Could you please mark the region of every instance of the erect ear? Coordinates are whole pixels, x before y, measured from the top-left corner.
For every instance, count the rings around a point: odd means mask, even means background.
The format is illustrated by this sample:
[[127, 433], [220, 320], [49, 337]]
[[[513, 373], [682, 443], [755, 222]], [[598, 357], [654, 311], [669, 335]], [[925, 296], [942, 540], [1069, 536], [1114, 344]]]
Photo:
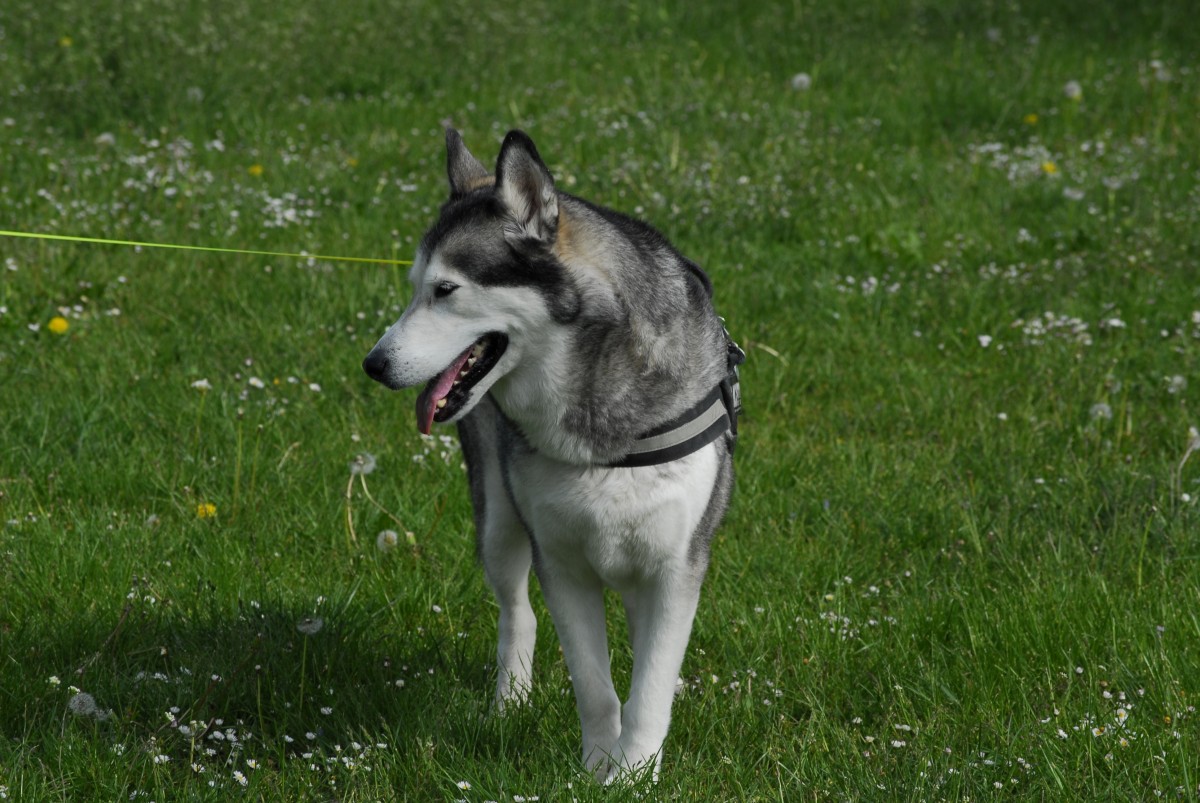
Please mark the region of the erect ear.
[[454, 128], [446, 128], [447, 168], [451, 198], [458, 197], [477, 188], [490, 184], [492, 180], [486, 168], [466, 147], [459, 133]]
[[501, 148], [496, 167], [496, 192], [515, 225], [509, 234], [520, 239], [533, 239], [547, 244], [553, 242], [557, 231], [558, 217], [558, 199], [553, 180], [547, 168], [541, 159], [532, 140], [523, 131], [513, 130], [508, 133]]

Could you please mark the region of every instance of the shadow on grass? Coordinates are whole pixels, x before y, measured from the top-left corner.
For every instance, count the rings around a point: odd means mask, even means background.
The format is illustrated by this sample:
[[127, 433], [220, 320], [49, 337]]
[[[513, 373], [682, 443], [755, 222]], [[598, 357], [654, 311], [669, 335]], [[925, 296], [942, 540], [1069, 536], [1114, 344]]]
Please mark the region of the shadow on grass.
[[[519, 770], [520, 753], [505, 751], [505, 743], [538, 744], [541, 721], [530, 713], [496, 717], [490, 707], [494, 678], [490, 658], [491, 634], [481, 632], [466, 636], [477, 622], [459, 622], [457, 630], [429, 617], [402, 631], [388, 614], [349, 604], [318, 616], [251, 603], [241, 604], [235, 612], [183, 610], [184, 605], [157, 602], [148, 594], [124, 602], [121, 609], [74, 617], [58, 623], [1, 621], [7, 666], [0, 687], [0, 729], [5, 743], [37, 761], [58, 751], [64, 741], [97, 753], [138, 751], [170, 757], [170, 768], [182, 773], [206, 751], [219, 758], [232, 754], [276, 765], [314, 755], [339, 758], [369, 748], [387, 749], [391, 760], [418, 761], [438, 745], [447, 745], [458, 762], [507, 762], [510, 770]], [[76, 699], [79, 690], [94, 701], [95, 710]], [[574, 716], [569, 697], [557, 713]]]

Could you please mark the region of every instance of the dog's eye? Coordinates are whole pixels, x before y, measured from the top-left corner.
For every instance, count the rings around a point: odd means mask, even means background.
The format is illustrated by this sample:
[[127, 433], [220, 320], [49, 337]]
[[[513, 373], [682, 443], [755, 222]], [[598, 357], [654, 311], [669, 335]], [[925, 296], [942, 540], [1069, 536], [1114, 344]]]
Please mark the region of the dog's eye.
[[444, 281], [439, 283], [435, 286], [434, 293], [435, 298], [443, 298], [448, 296], [460, 287], [452, 282]]

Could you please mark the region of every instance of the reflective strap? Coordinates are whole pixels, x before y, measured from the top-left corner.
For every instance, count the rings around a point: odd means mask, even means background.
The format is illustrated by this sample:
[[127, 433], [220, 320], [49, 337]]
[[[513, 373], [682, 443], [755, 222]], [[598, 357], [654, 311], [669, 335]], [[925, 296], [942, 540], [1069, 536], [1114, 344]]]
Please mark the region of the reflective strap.
[[677, 428], [661, 434], [641, 439], [635, 442], [634, 448], [630, 450], [629, 455], [637, 455], [659, 450], [669, 449], [685, 442], [702, 433], [715, 422], [726, 415], [725, 406], [722, 399], [718, 396], [708, 408], [697, 417]]
[[733, 400], [739, 395], [737, 378], [735, 374], [724, 380], [694, 407], [670, 424], [664, 425], [663, 430], [636, 440], [632, 449], [626, 456], [607, 465], [607, 467], [640, 467], [664, 464], [689, 455], [710, 444], [726, 432], [731, 432], [736, 438], [736, 407], [731, 407]]

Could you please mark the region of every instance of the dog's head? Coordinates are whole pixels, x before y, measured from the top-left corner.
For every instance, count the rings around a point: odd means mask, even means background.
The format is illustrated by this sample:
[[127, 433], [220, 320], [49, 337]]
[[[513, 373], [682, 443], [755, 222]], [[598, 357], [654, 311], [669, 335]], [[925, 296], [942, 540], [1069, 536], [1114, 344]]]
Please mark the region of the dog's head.
[[503, 142], [493, 175], [468, 151], [457, 131], [450, 129], [446, 136], [450, 197], [419, 246], [410, 275], [414, 295], [405, 311], [368, 354], [362, 366], [369, 376], [393, 389], [425, 385], [417, 400], [417, 427], [428, 435], [433, 422], [454, 422], [469, 412], [499, 379], [511, 371], [537, 343], [530, 341], [557, 321], [565, 321], [578, 313], [578, 299], [553, 251], [559, 223], [559, 199], [554, 183], [532, 140], [521, 131], [511, 131]]

